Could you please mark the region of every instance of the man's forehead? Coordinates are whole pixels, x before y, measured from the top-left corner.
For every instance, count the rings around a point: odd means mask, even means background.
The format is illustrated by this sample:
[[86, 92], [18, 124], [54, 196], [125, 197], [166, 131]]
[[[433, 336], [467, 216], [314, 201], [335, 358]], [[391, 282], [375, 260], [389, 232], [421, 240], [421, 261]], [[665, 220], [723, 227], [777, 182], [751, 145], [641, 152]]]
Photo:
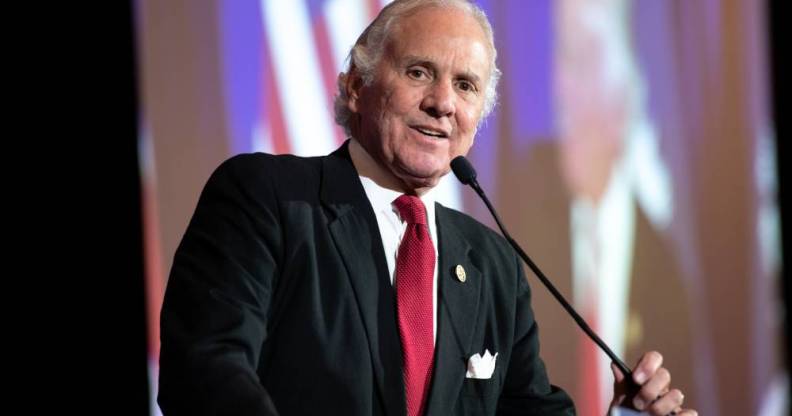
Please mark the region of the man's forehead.
[[456, 7], [429, 6], [414, 11], [409, 14], [400, 17], [393, 21], [389, 36], [392, 40], [407, 37], [430, 37], [442, 34], [450, 35], [461, 40], [466, 40], [470, 42], [480, 42], [488, 45], [486, 34], [480, 23], [470, 14]]
[[[410, 61], [421, 61], [438, 64], [437, 60], [446, 60], [450, 58], [464, 63], [465, 68], [456, 68], [467, 72], [484, 74], [489, 69], [492, 51], [491, 47], [483, 30], [479, 24], [472, 16], [460, 11], [454, 13], [442, 13], [439, 21], [438, 13], [417, 13], [403, 18], [396, 22], [389, 34], [386, 43], [387, 53], [400, 64]], [[480, 69], [476, 68], [476, 61], [480, 61]], [[436, 9], [432, 12], [443, 11]]]

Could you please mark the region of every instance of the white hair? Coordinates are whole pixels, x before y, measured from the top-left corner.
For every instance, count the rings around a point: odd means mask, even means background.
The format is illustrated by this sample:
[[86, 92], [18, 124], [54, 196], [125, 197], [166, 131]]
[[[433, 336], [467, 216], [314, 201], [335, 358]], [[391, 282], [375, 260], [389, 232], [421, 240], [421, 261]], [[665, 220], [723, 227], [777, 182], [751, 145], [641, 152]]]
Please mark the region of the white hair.
[[374, 79], [374, 71], [382, 56], [385, 47], [385, 43], [395, 22], [399, 19], [422, 8], [431, 7], [455, 7], [469, 14], [479, 23], [487, 38], [489, 44], [491, 60], [490, 64], [491, 72], [488, 84], [485, 89], [485, 97], [481, 120], [485, 119], [494, 108], [497, 101], [497, 86], [501, 73], [496, 64], [497, 51], [494, 45], [493, 30], [485, 13], [476, 5], [467, 0], [395, 0], [384, 8], [370, 25], [362, 33], [351, 50], [347, 59], [348, 65], [346, 72], [340, 74], [338, 78], [338, 93], [335, 98], [334, 103], [335, 119], [336, 123], [343, 127], [347, 135], [351, 135], [350, 126], [352, 114], [347, 105], [349, 97], [346, 91], [346, 79], [353, 70], [358, 72], [364, 85], [370, 85]]

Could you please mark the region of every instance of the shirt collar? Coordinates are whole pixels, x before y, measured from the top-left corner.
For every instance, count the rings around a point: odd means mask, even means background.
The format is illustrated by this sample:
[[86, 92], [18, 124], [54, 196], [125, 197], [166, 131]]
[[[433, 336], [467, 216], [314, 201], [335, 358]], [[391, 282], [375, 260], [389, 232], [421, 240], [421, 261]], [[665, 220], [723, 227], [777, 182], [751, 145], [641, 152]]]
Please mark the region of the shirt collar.
[[[367, 197], [370, 202], [375, 213], [383, 212], [388, 213], [396, 213], [395, 207], [394, 209], [392, 203], [395, 199], [402, 195], [402, 193], [381, 186], [368, 177], [360, 176], [360, 179]], [[427, 221], [431, 228], [434, 226], [435, 212], [435, 201], [436, 199], [434, 187], [423, 194], [420, 198], [426, 209]], [[365, 148], [360, 147], [365, 153]]]

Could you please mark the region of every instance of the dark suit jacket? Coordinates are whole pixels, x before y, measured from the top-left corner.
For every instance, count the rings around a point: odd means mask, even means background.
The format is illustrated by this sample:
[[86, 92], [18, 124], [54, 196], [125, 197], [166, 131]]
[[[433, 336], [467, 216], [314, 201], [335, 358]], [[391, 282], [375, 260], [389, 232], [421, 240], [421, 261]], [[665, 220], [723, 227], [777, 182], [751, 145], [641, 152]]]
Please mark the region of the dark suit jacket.
[[[377, 223], [345, 146], [329, 156], [313, 158], [259, 154], [236, 156], [220, 166], [207, 183], [189, 226], [175, 256], [162, 310], [159, 403], [165, 415], [227, 414], [232, 415], [405, 415], [405, 401], [394, 297]], [[518, 260], [503, 238], [464, 214], [437, 205], [436, 214], [439, 244], [438, 319], [435, 365], [426, 415], [563, 415], [575, 413], [566, 393], [549, 384], [539, 353], [538, 332], [530, 305], [530, 291]], [[498, 354], [496, 368], [491, 380], [465, 379], [467, 358], [486, 349]], [[454, 268], [462, 264], [468, 277], [464, 283], [457, 279]]]

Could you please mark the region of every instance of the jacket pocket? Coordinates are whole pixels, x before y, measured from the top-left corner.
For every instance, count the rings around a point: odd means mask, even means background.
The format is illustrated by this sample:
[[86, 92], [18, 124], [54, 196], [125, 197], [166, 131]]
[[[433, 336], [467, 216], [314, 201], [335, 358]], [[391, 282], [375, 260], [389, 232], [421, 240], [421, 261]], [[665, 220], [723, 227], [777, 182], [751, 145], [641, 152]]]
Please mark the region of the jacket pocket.
[[497, 395], [499, 390], [498, 385], [498, 380], [493, 373], [493, 377], [489, 379], [480, 379], [466, 378], [462, 387], [462, 395], [468, 397], [488, 398]]

